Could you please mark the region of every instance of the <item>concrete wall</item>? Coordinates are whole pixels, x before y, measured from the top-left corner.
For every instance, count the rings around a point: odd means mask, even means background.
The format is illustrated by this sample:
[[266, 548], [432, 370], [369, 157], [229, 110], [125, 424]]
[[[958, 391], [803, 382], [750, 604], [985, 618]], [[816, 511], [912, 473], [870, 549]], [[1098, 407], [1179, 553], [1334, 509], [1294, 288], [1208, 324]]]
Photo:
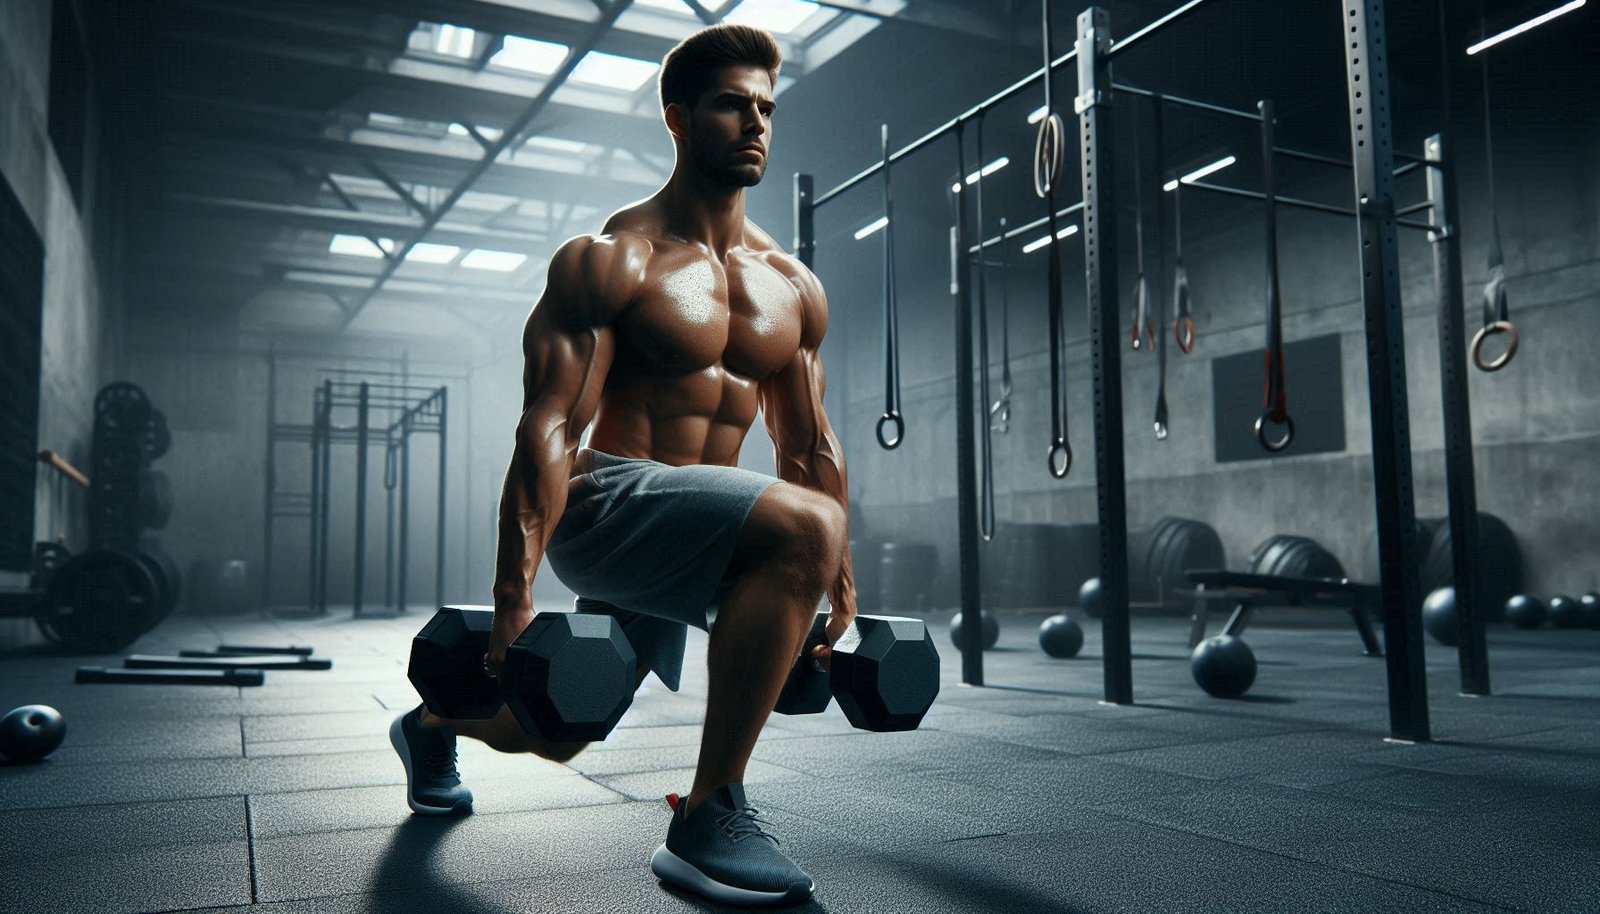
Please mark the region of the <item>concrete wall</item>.
[[[47, 0], [17, 0], [0, 5], [0, 176], [13, 188], [46, 247], [42, 318], [39, 444], [87, 468], [91, 438], [94, 394], [101, 385], [117, 377], [120, 367], [121, 303], [108, 276], [115, 233], [105, 230], [118, 216], [101, 153], [99, 119], [92, 100], [88, 111], [87, 151], [81, 200], [75, 201], [48, 135], [52, 3]], [[36, 539], [63, 539], [75, 552], [86, 547], [86, 491], [41, 468], [35, 495]], [[30, 621], [0, 621], [0, 643], [15, 644], [38, 638]]]

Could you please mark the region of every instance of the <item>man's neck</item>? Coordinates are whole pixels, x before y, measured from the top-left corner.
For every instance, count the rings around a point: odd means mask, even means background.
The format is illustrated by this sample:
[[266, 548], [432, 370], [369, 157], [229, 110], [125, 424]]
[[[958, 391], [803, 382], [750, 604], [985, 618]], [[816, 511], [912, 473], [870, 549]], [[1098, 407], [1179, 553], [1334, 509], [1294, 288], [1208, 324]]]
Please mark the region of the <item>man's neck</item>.
[[744, 242], [746, 188], [727, 186], [710, 181], [692, 169], [679, 166], [656, 196], [662, 203], [667, 230], [691, 243], [704, 245], [719, 257], [724, 257], [730, 248]]

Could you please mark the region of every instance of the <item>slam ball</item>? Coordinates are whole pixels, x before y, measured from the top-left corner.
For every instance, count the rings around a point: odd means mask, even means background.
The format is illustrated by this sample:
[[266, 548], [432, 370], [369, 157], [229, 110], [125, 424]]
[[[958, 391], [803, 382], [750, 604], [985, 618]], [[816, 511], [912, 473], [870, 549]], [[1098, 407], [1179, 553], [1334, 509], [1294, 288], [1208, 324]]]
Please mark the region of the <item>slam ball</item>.
[[1243, 641], [1235, 636], [1223, 634], [1207, 639], [1196, 647], [1191, 657], [1191, 673], [1197, 684], [1210, 695], [1223, 698], [1231, 698], [1241, 696], [1252, 686], [1256, 676], [1257, 666], [1253, 653]]
[[1549, 599], [1547, 616], [1552, 626], [1559, 628], [1573, 628], [1581, 624], [1581, 612], [1578, 602], [1572, 598], [1564, 595], [1557, 595]]
[[1057, 658], [1071, 658], [1078, 654], [1084, 643], [1084, 634], [1082, 629], [1075, 621], [1065, 614], [1050, 617], [1040, 624], [1039, 639], [1041, 647], [1047, 655]]
[[61, 744], [65, 734], [65, 720], [58, 710], [46, 705], [26, 705], [13, 710], [0, 719], [0, 753], [13, 763], [27, 763], [39, 761], [47, 756]]
[[1445, 645], [1452, 646], [1457, 645], [1457, 610], [1455, 588], [1446, 586], [1438, 588], [1429, 593], [1423, 604], [1422, 611], [1423, 627], [1434, 639]]
[[1519, 629], [1534, 629], [1543, 624], [1545, 617], [1545, 608], [1543, 603], [1535, 597], [1523, 594], [1516, 594], [1509, 598], [1505, 606], [1505, 618]]
[[1104, 613], [1101, 592], [1101, 586], [1099, 577], [1092, 577], [1083, 582], [1079, 590], [1079, 605], [1086, 615], [1095, 619], [1102, 618]]
[[1591, 629], [1600, 628], [1600, 591], [1591, 591], [1578, 598], [1580, 624]]
[[[981, 610], [981, 650], [991, 649], [997, 642], [999, 635], [999, 626], [996, 617], [986, 610]], [[963, 614], [960, 610], [951, 619], [949, 630], [952, 642], [958, 650], [964, 650], [966, 643], [966, 632], [963, 622]]]

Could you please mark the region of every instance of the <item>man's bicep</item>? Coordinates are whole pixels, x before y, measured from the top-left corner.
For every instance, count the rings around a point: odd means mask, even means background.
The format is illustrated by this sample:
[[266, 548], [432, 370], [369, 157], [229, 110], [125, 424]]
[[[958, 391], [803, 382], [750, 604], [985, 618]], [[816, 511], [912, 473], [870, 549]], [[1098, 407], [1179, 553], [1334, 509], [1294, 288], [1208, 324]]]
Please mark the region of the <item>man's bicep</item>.
[[761, 383], [761, 402], [764, 421], [778, 451], [785, 454], [800, 452], [815, 446], [827, 422], [822, 406], [825, 387], [824, 372], [820, 356], [815, 350], [801, 348], [782, 369]]

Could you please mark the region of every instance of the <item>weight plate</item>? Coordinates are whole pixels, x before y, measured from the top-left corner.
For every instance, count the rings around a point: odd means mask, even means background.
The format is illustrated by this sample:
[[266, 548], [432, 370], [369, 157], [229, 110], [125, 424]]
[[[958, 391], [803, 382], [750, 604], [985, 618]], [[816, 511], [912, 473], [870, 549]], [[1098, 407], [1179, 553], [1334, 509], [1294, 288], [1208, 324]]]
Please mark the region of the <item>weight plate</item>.
[[159, 584], [147, 566], [134, 555], [120, 550], [98, 549], [75, 557], [56, 573], [38, 609], [37, 621], [42, 631], [70, 647], [87, 652], [108, 652], [120, 649], [131, 643], [159, 618], [161, 594]]

